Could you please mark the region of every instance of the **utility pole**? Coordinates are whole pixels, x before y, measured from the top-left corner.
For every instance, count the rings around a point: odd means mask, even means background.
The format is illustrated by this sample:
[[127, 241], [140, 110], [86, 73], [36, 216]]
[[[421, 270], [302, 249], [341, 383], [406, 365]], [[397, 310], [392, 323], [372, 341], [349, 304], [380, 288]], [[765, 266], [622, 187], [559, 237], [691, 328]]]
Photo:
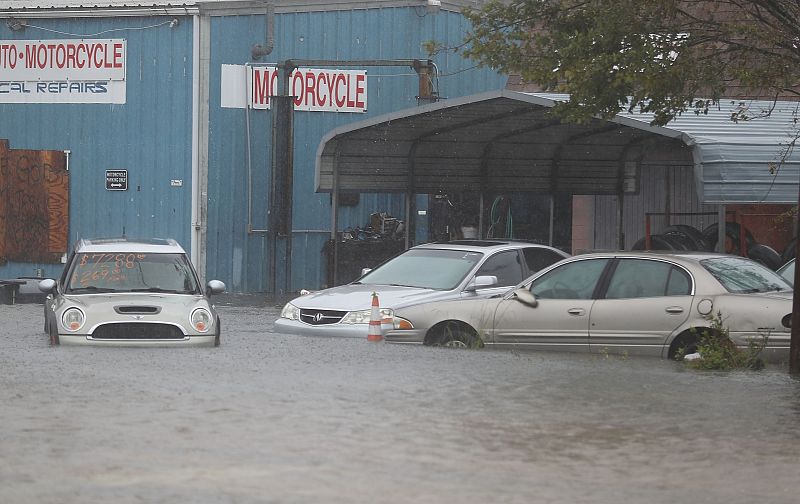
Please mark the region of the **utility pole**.
[[[789, 373], [795, 375], [800, 375], [800, 298], [797, 294], [797, 288], [800, 287], [800, 268], [798, 268], [797, 261], [800, 260], [800, 240], [797, 240], [795, 255], [794, 292], [793, 296], [791, 324], [790, 352], [789, 365]], [[800, 214], [795, 217], [796, 223], [796, 231], [795, 236], [800, 236]], [[798, 208], [800, 208], [800, 185], [799, 183], [798, 196]]]

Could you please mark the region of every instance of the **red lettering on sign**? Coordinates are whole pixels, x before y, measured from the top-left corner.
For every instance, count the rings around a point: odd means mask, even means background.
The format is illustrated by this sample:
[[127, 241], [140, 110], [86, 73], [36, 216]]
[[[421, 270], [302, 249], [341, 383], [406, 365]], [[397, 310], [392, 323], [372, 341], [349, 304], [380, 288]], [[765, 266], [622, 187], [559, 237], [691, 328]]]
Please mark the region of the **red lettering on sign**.
[[355, 105], [355, 101], [352, 97], [351, 74], [347, 74], [347, 104], [348, 108], [353, 108]]
[[122, 60], [123, 58], [122, 47], [122, 43], [114, 43], [113, 46], [113, 68], [122, 68], [123, 64]]
[[77, 68], [76, 57], [76, 52], [77, 48], [74, 44], [70, 44], [66, 46], [66, 63], [68, 68]]
[[336, 105], [339, 107], [343, 107], [345, 103], [345, 93], [342, 92], [341, 85], [343, 82], [346, 86], [346, 80], [343, 74], [340, 73], [335, 75], [336, 85]]
[[366, 76], [365, 74], [356, 74], [356, 106], [363, 109], [365, 105], [363, 104], [365, 103], [362, 98], [364, 93], [364, 89], [363, 84], [365, 80]]
[[66, 61], [66, 47], [62, 44], [58, 44], [56, 48], [56, 59], [55, 63], [58, 68], [64, 68]]
[[321, 72], [317, 80], [316, 89], [317, 98], [319, 105], [323, 106], [327, 103], [328, 95], [323, 95], [325, 87], [321, 89], [323, 81], [327, 84], [328, 80], [327, 77], [327, 73]]
[[273, 79], [272, 81], [270, 71], [253, 68], [253, 77], [252, 81], [253, 91], [253, 104], [269, 104], [269, 98], [272, 94]]
[[316, 99], [314, 91], [315, 86], [316, 82], [316, 78], [314, 73], [309, 71], [305, 73], [305, 98], [307, 106], [316, 106]]
[[[303, 73], [299, 72], [295, 72], [292, 76], [292, 84], [291, 88], [294, 96], [294, 101], [293, 99], [294, 106], [298, 106], [302, 105], [303, 101], [303, 90], [304, 86], [303, 79]], [[298, 89], [298, 80], [299, 82], [299, 92]]]

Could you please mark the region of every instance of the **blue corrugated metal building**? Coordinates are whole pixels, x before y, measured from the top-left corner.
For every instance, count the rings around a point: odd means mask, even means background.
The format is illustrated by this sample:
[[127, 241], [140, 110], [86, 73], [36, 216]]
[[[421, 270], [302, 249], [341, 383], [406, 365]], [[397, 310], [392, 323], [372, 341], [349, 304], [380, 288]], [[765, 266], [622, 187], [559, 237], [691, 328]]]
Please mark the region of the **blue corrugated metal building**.
[[[232, 292], [278, 292], [320, 287], [326, 284], [326, 259], [322, 250], [331, 233], [330, 195], [314, 193], [314, 155], [321, 138], [333, 128], [371, 116], [418, 105], [421, 92], [421, 74], [408, 65], [393, 65], [390, 61], [431, 60], [434, 66], [429, 74], [433, 98], [446, 99], [504, 87], [505, 78], [488, 69], [480, 69], [451, 49], [429, 56], [424, 43], [431, 40], [446, 48], [459, 46], [469, 26], [459, 9], [483, 3], [474, 1], [274, 1], [107, 1], [2, 0], [0, 10], [0, 139], [7, 140], [9, 149], [66, 151], [69, 185], [68, 245], [81, 237], [118, 236], [173, 236], [189, 250], [203, 277], [224, 280]], [[252, 67], [274, 66], [290, 59], [350, 63], [338, 69], [366, 72], [366, 112], [295, 111], [290, 248], [274, 242], [268, 216], [272, 179], [273, 111], [236, 106], [235, 76]], [[378, 186], [375, 193], [361, 194], [356, 205], [341, 209], [340, 228], [363, 226], [374, 211], [402, 216], [403, 195], [381, 194]], [[58, 275], [62, 265], [10, 260], [0, 264], [0, 278]], [[98, 75], [75, 67], [100, 40], [106, 55], [125, 59], [122, 80], [112, 72], [113, 62], [98, 60]], [[57, 68], [74, 67], [57, 75], [42, 65], [21, 72], [25, 60], [42, 47], [41, 62], [48, 57], [47, 45], [67, 47], [50, 50], [49, 57]], [[125, 170], [127, 189], [110, 188], [108, 174]], [[81, 74], [97, 85], [80, 87]], [[337, 69], [336, 63], [308, 67]], [[360, 68], [357, 61], [374, 62]]]

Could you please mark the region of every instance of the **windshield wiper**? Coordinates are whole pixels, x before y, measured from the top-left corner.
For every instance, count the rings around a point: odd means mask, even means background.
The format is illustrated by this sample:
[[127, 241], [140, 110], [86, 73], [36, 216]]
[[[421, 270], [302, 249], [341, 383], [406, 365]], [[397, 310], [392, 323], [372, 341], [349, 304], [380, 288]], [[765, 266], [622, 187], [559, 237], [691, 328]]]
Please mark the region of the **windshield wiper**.
[[86, 286], [82, 287], [69, 288], [69, 293], [86, 292], [96, 292], [100, 293], [113, 292], [118, 292], [117, 289], [109, 288], [103, 288], [95, 286]]

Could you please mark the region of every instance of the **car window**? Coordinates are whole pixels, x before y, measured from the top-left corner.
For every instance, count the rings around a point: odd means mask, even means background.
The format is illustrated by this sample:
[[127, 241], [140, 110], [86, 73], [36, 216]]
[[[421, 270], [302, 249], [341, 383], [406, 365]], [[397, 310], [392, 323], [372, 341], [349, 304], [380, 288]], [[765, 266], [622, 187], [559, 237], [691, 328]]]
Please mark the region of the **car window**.
[[700, 261], [701, 265], [715, 277], [726, 290], [735, 293], [751, 293], [784, 290], [791, 290], [791, 286], [778, 274], [761, 264], [751, 260], [735, 256], [727, 256], [725, 257], [714, 257]]
[[784, 265], [777, 271], [780, 275], [789, 285], [793, 285], [794, 281], [795, 271], [795, 260], [791, 260], [791, 261]]
[[476, 276], [485, 275], [492, 275], [496, 276], [498, 281], [497, 286], [511, 286], [520, 283], [523, 279], [523, 271], [517, 250], [510, 250], [497, 253], [487, 259], [476, 272]]
[[522, 250], [528, 268], [531, 274], [547, 267], [565, 258], [564, 256], [552, 250], [545, 248], [533, 247], [529, 247]]
[[556, 267], [535, 280], [531, 286], [531, 292], [538, 297], [548, 299], [591, 299], [598, 281], [610, 259], [602, 258], [575, 261]]
[[195, 275], [185, 254], [141, 253], [82, 253], [74, 255], [66, 291], [70, 293], [83, 292], [122, 292], [154, 290], [173, 291], [183, 293], [199, 293], [198, 285]]
[[669, 295], [688, 295], [691, 291], [691, 284], [685, 272], [671, 264], [665, 262], [640, 259], [621, 259], [616, 266], [605, 296], [608, 299], [616, 299], [650, 297], [655, 297]]
[[459, 250], [439, 249], [410, 249], [379, 266], [362, 277], [356, 282], [363, 284], [388, 285], [395, 285], [442, 290], [449, 290], [455, 288], [467, 275], [483, 257], [483, 253]]

